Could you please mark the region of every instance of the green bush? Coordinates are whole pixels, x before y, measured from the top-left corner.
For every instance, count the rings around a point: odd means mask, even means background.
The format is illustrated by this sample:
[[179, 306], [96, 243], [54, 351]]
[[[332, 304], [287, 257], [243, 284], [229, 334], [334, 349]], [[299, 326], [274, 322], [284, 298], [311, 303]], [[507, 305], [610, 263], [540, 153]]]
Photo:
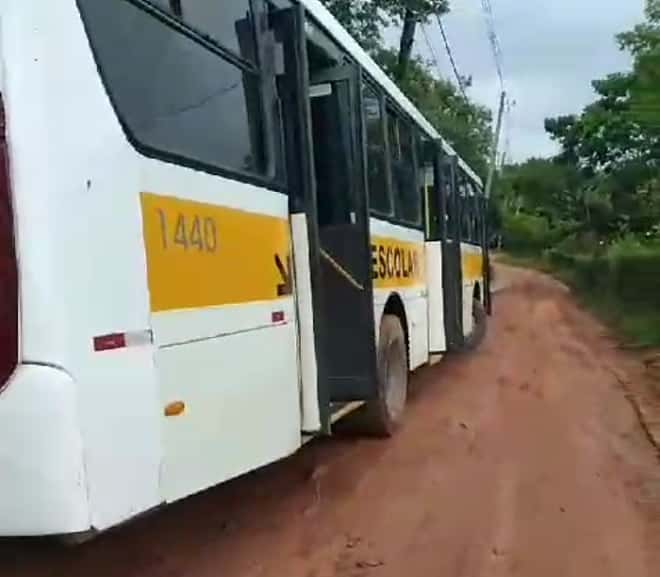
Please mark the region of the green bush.
[[631, 303], [660, 307], [660, 248], [656, 245], [647, 245], [629, 240], [624, 240], [611, 246], [608, 252], [608, 257], [610, 268], [610, 280], [613, 290], [623, 299]]
[[602, 250], [600, 241], [597, 235], [592, 232], [569, 232], [562, 237], [554, 247], [562, 253], [571, 254], [595, 254]]
[[632, 304], [653, 305], [660, 307], [660, 246], [641, 243], [633, 239], [626, 239], [613, 244], [602, 254], [575, 254], [556, 248], [545, 251], [544, 255], [550, 265], [558, 269], [571, 269], [576, 280], [583, 289], [609, 292]]
[[581, 283], [583, 288], [596, 291], [610, 291], [612, 286], [610, 270], [610, 262], [606, 257], [589, 255], [576, 255], [574, 258], [574, 264], [577, 282]]
[[544, 253], [544, 257], [551, 266], [558, 268], [564, 268], [573, 267], [575, 264], [575, 256], [563, 251], [558, 248], [553, 248], [545, 251]]
[[553, 238], [548, 219], [541, 217], [521, 213], [519, 214], [504, 214], [502, 232], [504, 248], [513, 252], [539, 253], [550, 246], [551, 246]]
[[598, 252], [575, 253], [566, 249], [575, 248], [578, 243], [569, 243], [543, 251], [543, 262], [535, 258], [535, 266], [550, 271], [576, 290], [586, 305], [607, 322], [619, 330], [624, 336], [641, 345], [650, 346], [660, 345], [660, 243], [641, 242], [633, 238], [626, 238], [603, 248], [599, 243]]

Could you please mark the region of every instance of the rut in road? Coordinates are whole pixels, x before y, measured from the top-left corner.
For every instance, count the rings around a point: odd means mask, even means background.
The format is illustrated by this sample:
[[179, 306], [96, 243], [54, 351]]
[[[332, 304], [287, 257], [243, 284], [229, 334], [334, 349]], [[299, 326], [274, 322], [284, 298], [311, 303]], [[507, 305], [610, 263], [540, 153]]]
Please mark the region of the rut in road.
[[77, 549], [65, 549], [49, 542], [0, 541], [0, 576], [120, 577], [361, 577], [500, 576], [658, 577], [660, 571], [660, 471], [656, 454], [646, 438], [616, 375], [623, 374], [634, 380], [636, 362], [620, 352], [601, 326], [577, 308], [566, 288], [538, 273], [504, 270], [514, 285], [498, 295], [488, 337], [478, 353], [454, 358], [414, 376], [412, 397], [405, 424], [396, 437], [388, 441], [359, 440], [341, 436], [313, 443], [291, 459], [182, 502]]

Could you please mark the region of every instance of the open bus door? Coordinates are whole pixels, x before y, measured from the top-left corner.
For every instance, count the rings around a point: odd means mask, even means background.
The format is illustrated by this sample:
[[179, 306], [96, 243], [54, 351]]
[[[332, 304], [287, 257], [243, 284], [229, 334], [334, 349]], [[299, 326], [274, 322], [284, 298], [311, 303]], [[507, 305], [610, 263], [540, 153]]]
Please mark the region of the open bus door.
[[441, 205], [443, 217], [442, 238], [443, 281], [445, 330], [448, 351], [461, 350], [464, 345], [463, 316], [463, 288], [461, 246], [460, 238], [461, 208], [457, 183], [457, 162], [456, 157], [440, 156], [438, 160], [441, 186]]
[[489, 207], [490, 199], [482, 195], [479, 200], [482, 223], [481, 228], [481, 246], [483, 253], [483, 262], [484, 269], [483, 273], [484, 283], [484, 303], [486, 311], [490, 316], [492, 312], [491, 273], [490, 250], [489, 242], [490, 238], [489, 224]]
[[362, 137], [361, 73], [359, 67], [350, 64], [339, 67], [314, 71], [310, 79], [310, 100], [313, 155], [316, 184], [317, 219], [323, 288], [320, 320], [324, 333], [325, 377], [331, 402], [366, 400], [375, 397], [377, 382], [372, 277]]
[[303, 8], [299, 6], [271, 13], [271, 23], [284, 54], [284, 71], [277, 77], [282, 101], [286, 140], [288, 174], [292, 214], [301, 213], [307, 217], [315, 344], [318, 372], [318, 393], [322, 427], [329, 432], [332, 404], [370, 400], [376, 397], [378, 388], [375, 344], [373, 296], [361, 106], [361, 71], [358, 65], [348, 64], [322, 67], [310, 65], [309, 50], [318, 50], [310, 43]]

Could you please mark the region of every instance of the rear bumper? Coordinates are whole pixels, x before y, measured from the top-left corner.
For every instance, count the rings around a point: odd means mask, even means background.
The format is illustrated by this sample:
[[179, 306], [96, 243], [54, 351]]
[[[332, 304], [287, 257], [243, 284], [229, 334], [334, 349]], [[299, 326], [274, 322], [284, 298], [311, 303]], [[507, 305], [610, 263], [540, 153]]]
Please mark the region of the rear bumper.
[[69, 375], [56, 368], [32, 365], [19, 365], [5, 390], [0, 393], [0, 536], [22, 536], [59, 534], [85, 531], [90, 527], [81, 438], [77, 417], [75, 384]]

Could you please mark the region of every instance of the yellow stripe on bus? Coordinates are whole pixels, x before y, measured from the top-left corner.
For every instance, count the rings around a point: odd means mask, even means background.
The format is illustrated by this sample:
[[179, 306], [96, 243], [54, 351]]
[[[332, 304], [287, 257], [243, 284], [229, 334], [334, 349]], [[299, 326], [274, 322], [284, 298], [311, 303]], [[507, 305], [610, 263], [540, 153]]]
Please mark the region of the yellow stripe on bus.
[[462, 269], [463, 281], [470, 283], [482, 279], [483, 275], [483, 255], [480, 253], [463, 253], [462, 260]]
[[375, 289], [392, 288], [404, 288], [422, 285], [426, 283], [425, 270], [425, 259], [424, 244], [401, 241], [392, 238], [378, 237], [372, 237], [371, 242], [372, 264], [372, 275]]
[[141, 195], [151, 308], [152, 312], [157, 312], [273, 300], [291, 294], [290, 261], [290, 236], [288, 220], [219, 206], [147, 193]]

